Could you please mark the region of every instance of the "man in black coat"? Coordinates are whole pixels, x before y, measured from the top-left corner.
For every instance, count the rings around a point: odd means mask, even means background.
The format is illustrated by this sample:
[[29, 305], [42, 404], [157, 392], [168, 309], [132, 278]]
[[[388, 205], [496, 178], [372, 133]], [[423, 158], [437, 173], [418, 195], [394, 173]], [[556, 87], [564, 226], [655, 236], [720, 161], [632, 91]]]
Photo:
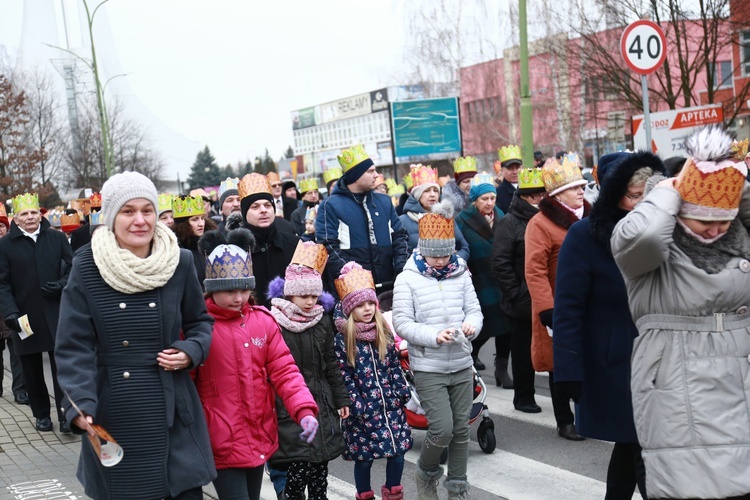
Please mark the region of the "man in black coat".
[[[72, 263], [73, 253], [65, 235], [50, 228], [49, 222], [41, 216], [37, 195], [23, 194], [13, 199], [14, 217], [8, 236], [0, 239], [0, 311], [5, 322], [13, 331], [13, 345], [20, 358], [24, 379], [37, 429], [41, 431], [51, 431], [53, 427], [50, 418], [50, 402], [48, 389], [44, 377], [44, 369], [42, 353], [47, 352], [50, 360], [57, 413], [61, 432], [71, 432], [60, 410], [63, 396], [57, 382], [57, 371], [54, 356], [54, 347], [62, 290], [66, 284]], [[23, 338], [19, 335], [21, 323], [26, 316], [33, 335]]]
[[[519, 180], [519, 170], [522, 166], [521, 152], [519, 146], [508, 146], [500, 149], [499, 153], [500, 159], [500, 172], [496, 172], [498, 175], [498, 179], [496, 205], [507, 215], [514, 194], [517, 189]], [[502, 175], [502, 180], [499, 179]], [[497, 163], [495, 168], [497, 169]]]

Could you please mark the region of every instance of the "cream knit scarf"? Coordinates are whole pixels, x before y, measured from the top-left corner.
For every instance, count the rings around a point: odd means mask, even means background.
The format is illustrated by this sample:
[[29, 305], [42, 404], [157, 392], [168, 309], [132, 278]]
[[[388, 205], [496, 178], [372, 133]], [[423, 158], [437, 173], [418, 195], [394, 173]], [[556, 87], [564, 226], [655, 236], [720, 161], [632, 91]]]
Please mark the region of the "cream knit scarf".
[[165, 285], [173, 275], [179, 262], [180, 251], [175, 234], [163, 224], [157, 223], [155, 227], [151, 253], [147, 258], [139, 258], [128, 250], [120, 248], [117, 243], [114, 233], [106, 227], [99, 228], [92, 237], [91, 245], [94, 261], [102, 277], [107, 284], [119, 292], [127, 294], [133, 294], [155, 289]]

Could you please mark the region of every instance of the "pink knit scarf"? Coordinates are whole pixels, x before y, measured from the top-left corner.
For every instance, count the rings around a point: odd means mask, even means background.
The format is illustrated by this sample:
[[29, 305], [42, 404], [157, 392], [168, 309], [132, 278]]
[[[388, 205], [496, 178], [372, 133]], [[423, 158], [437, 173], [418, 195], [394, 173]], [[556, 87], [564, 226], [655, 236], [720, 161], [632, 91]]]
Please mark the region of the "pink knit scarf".
[[275, 298], [271, 300], [272, 307], [270, 312], [282, 327], [294, 333], [300, 333], [316, 325], [322, 318], [324, 311], [323, 305], [317, 304], [307, 313], [293, 303], [285, 299], [279, 298]]

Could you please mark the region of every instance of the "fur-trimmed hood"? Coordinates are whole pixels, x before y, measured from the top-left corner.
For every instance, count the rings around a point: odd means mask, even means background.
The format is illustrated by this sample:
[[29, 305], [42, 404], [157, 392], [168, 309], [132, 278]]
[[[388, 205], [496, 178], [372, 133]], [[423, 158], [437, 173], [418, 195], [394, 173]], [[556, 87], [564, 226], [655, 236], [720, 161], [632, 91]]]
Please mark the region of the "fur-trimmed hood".
[[661, 158], [649, 152], [639, 151], [635, 153], [624, 153], [621, 159], [609, 166], [604, 177], [601, 181], [598, 198], [591, 211], [589, 223], [592, 235], [598, 243], [611, 252], [610, 241], [614, 228], [618, 221], [627, 213], [618, 207], [619, 202], [627, 191], [628, 183], [636, 171], [644, 167], [650, 167], [655, 174], [665, 175], [665, 168]]
[[[554, 198], [547, 195], [545, 195], [540, 202], [539, 209], [541, 213], [556, 225], [566, 230], [567, 231], [570, 227], [573, 224], [579, 220], [574, 214]], [[588, 216], [591, 210], [590, 204], [584, 199], [584, 211], [583, 216], [584, 218]]]

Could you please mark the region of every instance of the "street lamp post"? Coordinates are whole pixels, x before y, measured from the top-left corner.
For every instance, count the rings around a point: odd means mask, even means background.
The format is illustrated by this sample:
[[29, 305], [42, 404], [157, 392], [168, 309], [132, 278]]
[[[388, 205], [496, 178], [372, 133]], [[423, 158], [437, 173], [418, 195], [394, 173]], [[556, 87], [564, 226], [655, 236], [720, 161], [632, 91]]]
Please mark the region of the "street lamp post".
[[534, 164], [533, 151], [534, 147], [533, 134], [532, 109], [529, 80], [527, 29], [527, 21], [526, 0], [519, 0], [519, 40], [520, 80], [521, 145], [523, 165], [529, 167]]

